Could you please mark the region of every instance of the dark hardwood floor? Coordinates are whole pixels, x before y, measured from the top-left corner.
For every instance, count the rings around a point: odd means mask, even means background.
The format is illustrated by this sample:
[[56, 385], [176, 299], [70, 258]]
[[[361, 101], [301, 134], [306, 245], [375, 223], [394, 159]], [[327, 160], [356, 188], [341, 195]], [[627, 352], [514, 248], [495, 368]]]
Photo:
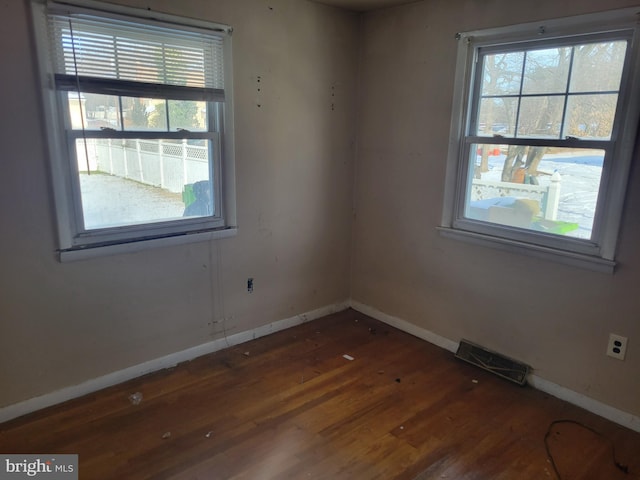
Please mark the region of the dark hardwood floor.
[[[0, 453], [78, 453], [80, 478], [89, 480], [110, 479], [422, 479], [533, 480], [558, 478], [548, 456], [544, 438], [562, 480], [575, 479], [611, 480], [640, 478], [640, 435], [529, 387], [520, 387], [458, 360], [452, 354], [351, 310], [346, 311], [203, 357], [0, 425]], [[617, 462], [628, 465], [628, 475], [613, 464], [612, 444]], [[128, 398], [140, 391], [143, 400], [136, 405]], [[557, 420], [573, 421], [553, 424]]]

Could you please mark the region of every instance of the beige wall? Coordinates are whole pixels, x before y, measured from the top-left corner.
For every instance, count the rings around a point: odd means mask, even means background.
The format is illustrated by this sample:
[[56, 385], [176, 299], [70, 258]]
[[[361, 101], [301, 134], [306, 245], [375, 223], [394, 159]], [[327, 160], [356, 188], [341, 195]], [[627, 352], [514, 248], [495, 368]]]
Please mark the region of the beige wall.
[[[640, 169], [633, 167], [618, 251], [619, 269], [614, 275], [602, 274], [439, 237], [436, 229], [441, 216], [456, 50], [454, 33], [632, 5], [632, 0], [561, 2], [554, 0], [519, 1], [503, 0], [431, 0], [366, 15], [364, 22], [361, 59], [361, 97], [359, 101], [359, 153], [356, 166], [352, 299], [456, 341], [463, 337], [531, 364], [539, 376], [636, 415], [640, 415], [640, 297], [637, 286], [640, 282], [640, 224]], [[609, 331], [629, 337], [627, 360], [622, 362], [605, 356]]]
[[[131, 1], [119, 3], [225, 23], [233, 26], [235, 94], [237, 194], [239, 234], [234, 238], [64, 264], [55, 261], [56, 240], [54, 210], [47, 174], [46, 148], [43, 138], [26, 1], [2, 0], [0, 4], [0, 106], [0, 203], [1, 207], [0, 264], [0, 406], [8, 405], [210, 341], [222, 335], [224, 316], [228, 335], [348, 299], [351, 213], [355, 132], [358, 20], [356, 15], [301, 0]], [[255, 291], [250, 295], [246, 290], [247, 277], [254, 277]], [[257, 76], [261, 77], [262, 92], [257, 92]]]

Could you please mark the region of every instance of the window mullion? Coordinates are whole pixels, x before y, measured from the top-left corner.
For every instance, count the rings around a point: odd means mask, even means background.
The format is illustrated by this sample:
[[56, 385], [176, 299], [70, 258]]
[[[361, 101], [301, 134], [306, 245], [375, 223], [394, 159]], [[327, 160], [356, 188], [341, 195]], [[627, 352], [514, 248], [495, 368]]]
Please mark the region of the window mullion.
[[565, 137], [566, 119], [571, 81], [573, 73], [573, 67], [575, 51], [575, 47], [572, 45], [570, 56], [569, 69], [567, 77], [567, 81], [565, 91], [565, 95], [564, 99], [562, 116], [561, 121], [561, 125], [560, 138]]
[[518, 133], [520, 117], [520, 113], [523, 91], [523, 87], [525, 75], [525, 71], [527, 59], [527, 51], [525, 51], [521, 70], [519, 90], [519, 94], [517, 97], [517, 105], [516, 112], [515, 125], [513, 135], [514, 137], [518, 137]]

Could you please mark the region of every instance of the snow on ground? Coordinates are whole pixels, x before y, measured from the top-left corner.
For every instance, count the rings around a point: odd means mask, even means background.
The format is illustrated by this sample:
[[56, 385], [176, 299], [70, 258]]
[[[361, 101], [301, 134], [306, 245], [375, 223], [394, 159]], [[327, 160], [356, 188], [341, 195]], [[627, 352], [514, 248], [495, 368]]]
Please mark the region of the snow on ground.
[[80, 173], [80, 183], [82, 194], [85, 228], [91, 229], [154, 222], [178, 218], [182, 217], [185, 207], [179, 194], [170, 193], [166, 190], [119, 177], [100, 173], [93, 173], [89, 175]]
[[[545, 155], [539, 166], [539, 171], [552, 174], [556, 171], [561, 175], [560, 202], [558, 212], [558, 220], [570, 222], [579, 224], [579, 228], [566, 235], [581, 238], [590, 238], [591, 234], [598, 193], [602, 172], [603, 156], [579, 154], [564, 153], [562, 154], [549, 154]], [[489, 171], [482, 174], [482, 180], [500, 181], [505, 158], [505, 154], [489, 157]], [[550, 185], [550, 175], [541, 175], [538, 177], [540, 185], [546, 186]]]
[[[160, 221], [182, 217], [185, 207], [179, 194], [172, 194], [165, 190], [118, 177], [104, 174], [80, 174], [86, 229]], [[551, 174], [556, 171], [562, 176], [560, 202], [557, 220], [578, 223], [580, 228], [567, 234], [579, 238], [590, 238], [602, 170], [603, 156], [592, 155], [564, 153], [562, 154], [547, 154], [540, 163], [539, 170]], [[489, 156], [489, 171], [482, 174], [482, 179], [487, 180], [500, 181], [505, 155]], [[540, 185], [548, 186], [550, 182], [550, 175], [538, 176]]]

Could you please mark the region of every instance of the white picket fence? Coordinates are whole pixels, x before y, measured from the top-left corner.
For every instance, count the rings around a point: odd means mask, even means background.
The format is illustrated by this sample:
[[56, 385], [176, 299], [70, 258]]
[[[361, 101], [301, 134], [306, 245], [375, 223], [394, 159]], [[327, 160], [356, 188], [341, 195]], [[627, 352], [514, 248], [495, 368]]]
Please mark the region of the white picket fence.
[[499, 197], [506, 197], [527, 198], [535, 200], [540, 203], [542, 217], [548, 220], [557, 220], [560, 197], [561, 177], [559, 173], [555, 172], [550, 178], [550, 184], [546, 186], [477, 179], [472, 180], [470, 196], [470, 201], [482, 200]]
[[187, 140], [176, 141], [164, 140], [116, 139], [93, 139], [87, 141], [88, 162], [83, 146], [78, 148], [78, 164], [80, 172], [86, 172], [88, 169], [136, 181], [141, 183], [158, 187], [174, 193], [182, 193], [184, 185], [198, 181], [209, 179], [209, 154], [208, 147], [188, 144]]

